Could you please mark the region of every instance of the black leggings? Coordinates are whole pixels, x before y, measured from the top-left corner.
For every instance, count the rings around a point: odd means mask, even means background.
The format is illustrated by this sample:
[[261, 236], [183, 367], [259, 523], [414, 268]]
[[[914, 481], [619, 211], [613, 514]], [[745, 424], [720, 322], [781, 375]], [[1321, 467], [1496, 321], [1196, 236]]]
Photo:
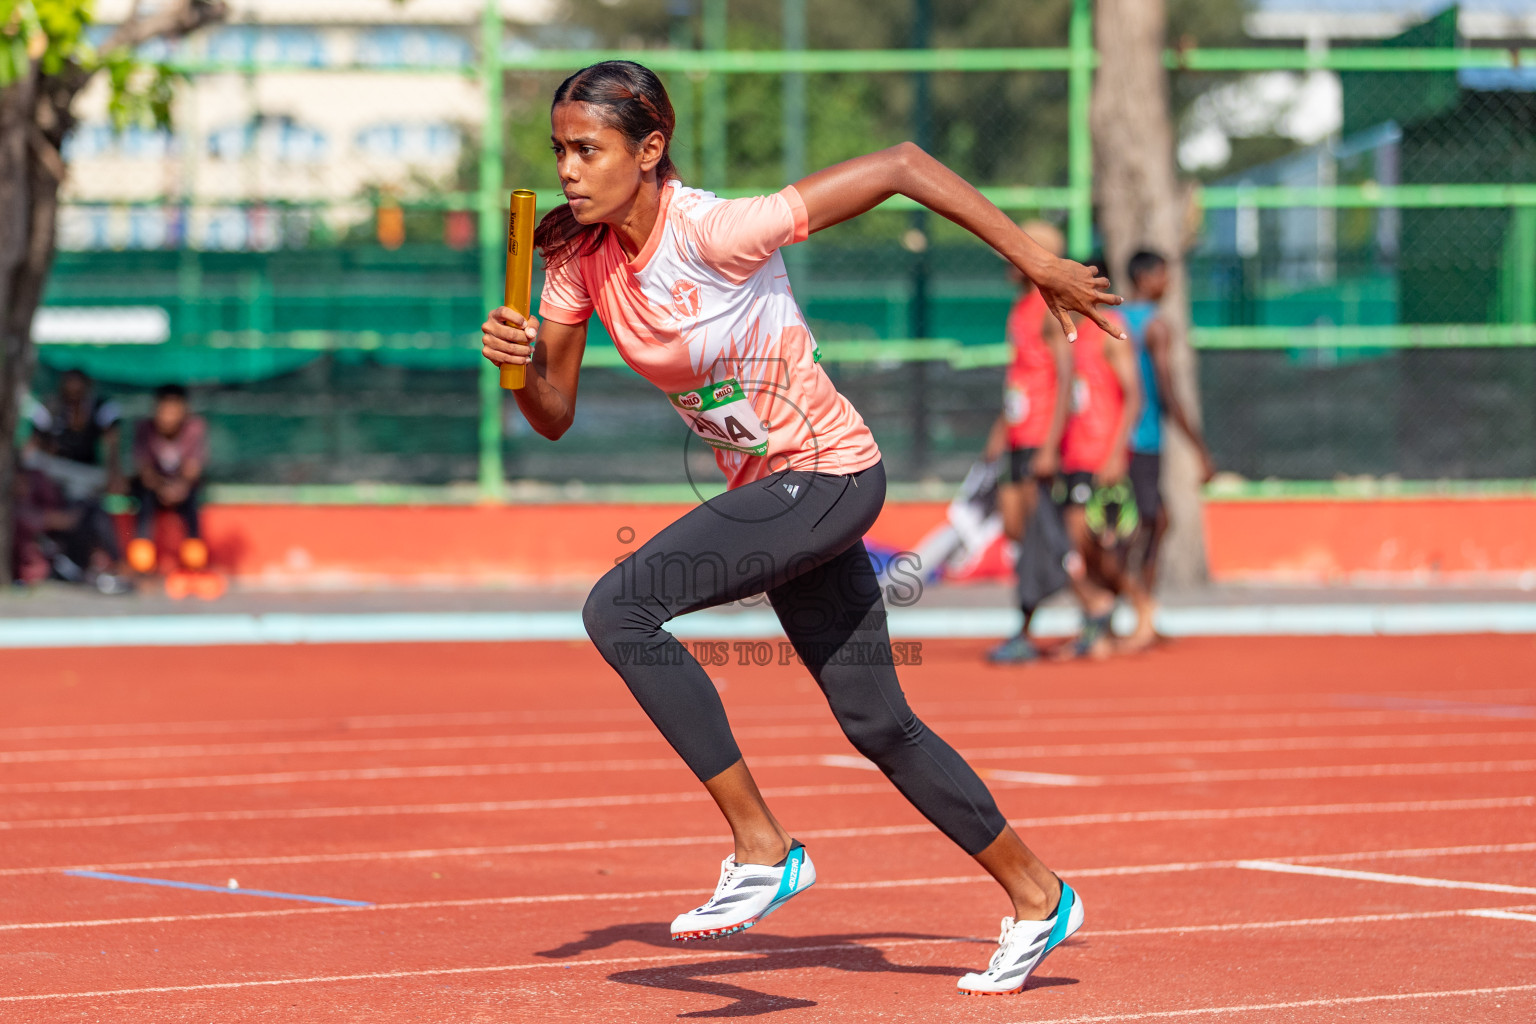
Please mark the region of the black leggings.
[[618, 672], [661, 733], [701, 780], [709, 780], [742, 758], [715, 687], [693, 654], [662, 626], [675, 616], [765, 593], [795, 651], [819, 685], [846, 736], [926, 818], [970, 854], [977, 854], [998, 837], [1006, 823], [983, 782], [956, 752], [913, 714], [903, 695], [893, 666], [882, 595], [862, 539], [885, 500], [885, 472], [880, 464], [847, 476], [786, 470], [729, 491], [690, 511], [605, 574], [590, 593], [582, 613], [586, 629], [603, 657]]

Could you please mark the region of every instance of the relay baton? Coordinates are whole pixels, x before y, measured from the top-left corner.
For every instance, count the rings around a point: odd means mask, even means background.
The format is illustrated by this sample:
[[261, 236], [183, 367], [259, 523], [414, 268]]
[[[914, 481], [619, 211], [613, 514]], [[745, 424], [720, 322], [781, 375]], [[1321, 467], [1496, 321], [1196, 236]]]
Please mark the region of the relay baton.
[[[505, 277], [505, 305], [526, 317], [530, 314], [536, 195], [530, 190], [516, 190], [511, 193]], [[500, 367], [500, 386], [507, 390], [518, 390], [524, 388], [526, 364], [505, 364]]]

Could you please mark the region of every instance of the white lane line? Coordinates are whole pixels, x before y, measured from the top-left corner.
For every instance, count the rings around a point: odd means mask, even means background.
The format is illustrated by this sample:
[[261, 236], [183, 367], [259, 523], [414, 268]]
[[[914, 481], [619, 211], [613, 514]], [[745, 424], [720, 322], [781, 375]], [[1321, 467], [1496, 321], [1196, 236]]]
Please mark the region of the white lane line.
[[970, 938], [891, 939], [867, 944], [847, 943], [755, 950], [719, 950], [582, 960], [554, 960], [536, 963], [350, 974], [106, 990], [0, 996], [0, 1002], [20, 1002], [237, 989], [290, 985], [516, 972], [531, 970], [572, 968], [578, 966], [610, 966], [630, 964], [696, 961], [702, 957], [712, 959], [774, 958], [813, 953], [856, 953], [861, 955], [887, 949], [921, 945], [981, 942]]
[[1507, 909], [1490, 909], [1470, 910], [1465, 912], [1469, 915], [1480, 917], [1528, 922], [1536, 922], [1536, 915], [1530, 914], [1513, 912]]
[[1483, 891], [1516, 894], [1536, 894], [1536, 887], [1465, 881], [1363, 871], [1260, 860], [1239, 861], [1235, 866], [1242, 869], [1345, 879], [1433, 888]]
[[[686, 768], [681, 760], [674, 756], [669, 758], [613, 760], [582, 762], [558, 762], [331, 769], [203, 776], [20, 783], [0, 785], [0, 794], [37, 794], [61, 792], [107, 792], [197, 788], [212, 788], [335, 782], [399, 780], [431, 778], [493, 777], [530, 774], [599, 773], [627, 773], [643, 771], [671, 771], [686, 775]], [[830, 765], [829, 761], [821, 756], [753, 758], [752, 767], [786, 767]]]
[[[708, 798], [705, 792], [675, 793], [539, 800], [407, 805], [374, 805], [310, 808], [285, 808], [123, 815], [97, 818], [25, 819], [0, 823], [0, 830], [81, 828], [174, 823], [269, 820], [297, 820], [381, 816], [475, 814], [601, 807], [639, 806], [702, 801]], [[1536, 806], [1536, 795], [1463, 799], [1248, 807], [1244, 808], [1110, 812], [1014, 820], [1015, 827], [1043, 827], [1171, 821], [1237, 820], [1274, 817], [1384, 813], [1423, 813]], [[769, 788], [762, 791], [766, 797], [814, 797], [844, 795], [896, 794], [888, 783]]]
[[[387, 715], [355, 715], [278, 719], [256, 719], [23, 726], [0, 728], [0, 740], [23, 740], [180, 735], [212, 735], [250, 733], [323, 732], [342, 732], [450, 726], [496, 726], [559, 722], [614, 721], [637, 725], [643, 724], [645, 718], [638, 711], [614, 708], [585, 711], [458, 712]], [[1336, 706], [1338, 698], [1316, 706]]]
[[[499, 973], [645, 963], [680, 963], [685, 961], [739, 959], [766, 961], [807, 954], [867, 953], [914, 946], [981, 943], [985, 940], [964, 938], [896, 939], [864, 944], [845, 943], [744, 951], [713, 950], [671, 954], [576, 960], [553, 960], [549, 962], [269, 979], [104, 990], [0, 996], [0, 1002], [29, 1002], [255, 988], [302, 984], [314, 984]], [[1036, 1021], [1031, 1024], [1087, 1024], [1196, 1015], [1424, 999], [1508, 994], [1536, 990], [1536, 984], [1331, 998], [1300, 1001], [1136, 1013]], [[818, 959], [821, 963], [832, 958], [824, 955]]]
[[[496, 764], [323, 769], [154, 778], [73, 780], [0, 784], [0, 794], [42, 794], [60, 792], [104, 792], [299, 784], [307, 783], [596, 772], [683, 771], [683, 764], [674, 756], [657, 758], [592, 761], [555, 761]], [[1257, 740], [1098, 744], [1070, 744], [998, 748], [959, 748], [960, 755], [970, 761], [1011, 758], [1150, 755], [1336, 749], [1417, 749], [1450, 746], [1536, 745], [1535, 731], [1527, 733], [1460, 734], [1446, 735], [1429, 734], [1398, 737], [1303, 737]], [[752, 757], [752, 767], [799, 767], [816, 765], [876, 770], [870, 761], [856, 755], [835, 754], [829, 755], [773, 755]], [[1061, 778], [1083, 779], [1089, 776], [1066, 775]], [[1375, 742], [1396, 739], [1404, 742]]]
[[977, 772], [983, 778], [989, 780], [1034, 785], [1063, 787], [1096, 786], [1110, 784], [1108, 777], [1102, 777], [1054, 773], [978, 768]]
[[[808, 760], [813, 763], [829, 767], [837, 767], [868, 771], [879, 772], [878, 766], [864, 757], [857, 755], [832, 754], [819, 756]], [[753, 766], [760, 763], [766, 766], [771, 759], [765, 759], [753, 758]]]
[[1513, 853], [1536, 851], [1536, 842], [1522, 842], [1518, 843], [1486, 844], [1424, 848], [1412, 848], [1382, 851], [1371, 851], [1341, 854], [1310, 855], [1263, 858], [1267, 860], [1297, 863], [1342, 862], [1363, 861], [1385, 859], [1404, 859]]
[[1505, 909], [1487, 908], [1374, 914], [1252, 922], [1239, 922], [1205, 925], [1175, 926], [1123, 929], [1094, 929], [1084, 934], [1090, 937], [1127, 937], [1131, 936], [1231, 932], [1291, 928], [1310, 928], [1346, 924], [1392, 922], [1470, 916], [1487, 917], [1502, 916], [1524, 917], [1518, 914], [1507, 914]]
[[[643, 715], [632, 707], [582, 710], [485, 711], [263, 719], [109, 723], [0, 727], [0, 740], [288, 732], [347, 732], [444, 726], [491, 726], [538, 723], [610, 721], [643, 725]], [[1155, 711], [1215, 712], [1334, 708], [1345, 702], [1366, 699], [1371, 695], [1281, 694], [1202, 696], [1140, 696], [1088, 698], [1032, 698], [958, 701], [925, 700], [921, 709], [929, 716], [1010, 713], [1019, 718], [1049, 712]], [[732, 713], [759, 721], [767, 717], [823, 718], [827, 713], [824, 703], [732, 707]], [[1459, 692], [1463, 697], [1497, 701], [1515, 699], [1536, 701], [1536, 689], [1517, 688]], [[1384, 699], [1441, 698], [1444, 691], [1401, 691], [1380, 696]]]
[[[599, 747], [625, 743], [661, 745], [659, 734], [651, 728], [624, 731], [498, 734], [456, 736], [297, 740], [80, 748], [52, 748], [0, 751], [0, 763], [33, 763], [304, 754], [544, 747]], [[935, 717], [927, 723], [941, 734], [973, 734], [1070, 732], [1093, 733], [1118, 731], [1153, 732], [1206, 730], [1221, 732], [1248, 729], [1420, 724], [1445, 720], [1443, 716], [1421, 711], [1343, 711], [1161, 716], [1138, 715], [1110, 718], [1075, 716], [1052, 718], [989, 718], [981, 720], [946, 720]], [[741, 738], [766, 740], [841, 737], [842, 732], [834, 723], [815, 725], [742, 726], [733, 730]]]
[[1336, 735], [1214, 740], [1180, 740], [1120, 743], [1062, 744], [960, 749], [964, 756], [976, 759], [1045, 757], [1175, 755], [1348, 749], [1413, 749], [1455, 746], [1536, 745], [1536, 729], [1522, 732], [1401, 734], [1397, 735]]
[[[578, 611], [516, 612], [135, 615], [63, 618], [26, 618], [0, 623], [0, 648], [125, 647], [355, 643], [501, 642], [524, 640], [587, 640], [586, 630]], [[1374, 604], [1357, 603], [1160, 608], [1157, 629], [1168, 636], [1323, 636], [1434, 635], [1536, 632], [1536, 604], [1515, 601], [1471, 603]], [[1016, 613], [1006, 608], [890, 609], [890, 633], [899, 638], [996, 638], [1017, 628]], [[705, 610], [683, 616], [669, 627], [683, 639], [775, 639], [784, 636], [777, 616], [765, 611], [720, 612]], [[1072, 635], [1079, 623], [1077, 612], [1061, 606], [1042, 609], [1032, 625], [1040, 636]]]
[[[16, 867], [0, 869], [0, 877], [51, 874], [73, 870], [139, 871], [212, 867], [275, 866], [337, 863], [433, 860], [459, 857], [496, 857], [551, 853], [571, 853], [643, 848], [706, 846], [729, 841], [726, 835], [640, 838], [508, 845], [211, 858]], [[1536, 851], [1536, 842], [1299, 855], [1291, 855], [1261, 859], [1288, 863], [1347, 862], [1511, 853]], [[814, 830], [797, 830], [797, 836], [809, 840], [859, 839], [902, 836], [934, 832], [929, 824]], [[1119, 868], [1090, 869], [1101, 875], [1122, 872]], [[1022, 828], [1022, 820], [1012, 823]]]
[[1200, 1016], [1324, 1007], [1331, 1007], [1375, 1003], [1501, 995], [1536, 991], [1536, 983], [1471, 989], [1439, 990], [1346, 997], [1338, 997], [1258, 1004], [1241, 1004], [1218, 1007], [1205, 1007], [1176, 1010], [1150, 1011], [1029, 1021], [1020, 1024], [1109, 1024], [1120, 1022]]
[[1536, 760], [1503, 761], [1312, 766], [1266, 769], [1225, 769], [1096, 776], [1068, 775], [994, 769], [977, 769], [982, 778], [1006, 782], [1064, 786], [1102, 787], [1245, 781], [1274, 781], [1308, 779], [1485, 774], [1536, 771]]
[[[343, 905], [96, 919], [86, 919], [0, 924], [0, 932], [51, 930], [293, 916], [303, 914], [366, 911], [400, 911], [497, 906], [523, 906], [668, 898], [695, 899], [703, 892], [695, 887], [606, 893], [574, 893], [387, 902], [347, 906]], [[1146, 935], [1184, 932], [1259, 929], [1351, 922], [1406, 920], [1471, 913], [1468, 909], [1412, 913], [1386, 914], [1196, 926], [1170, 926], [1112, 931], [1094, 930], [1095, 935]], [[1136, 876], [1229, 869], [1241, 866], [1237, 860], [1222, 860], [1202, 862], [1179, 862], [1063, 871], [1074, 880], [1095, 877]], [[980, 872], [969, 875], [820, 883], [823, 890], [860, 891], [976, 885], [993, 881]], [[1528, 909], [1500, 907], [1499, 911]]]
[[[703, 801], [710, 799], [706, 790], [685, 792], [523, 800], [402, 805], [251, 809], [134, 814], [94, 817], [0, 821], [0, 830], [85, 828], [178, 823], [268, 820], [295, 820], [418, 814], [480, 814], [588, 808], [660, 805]], [[888, 783], [877, 784], [776, 787], [762, 789], [764, 797], [794, 798], [891, 793], [896, 792]]]

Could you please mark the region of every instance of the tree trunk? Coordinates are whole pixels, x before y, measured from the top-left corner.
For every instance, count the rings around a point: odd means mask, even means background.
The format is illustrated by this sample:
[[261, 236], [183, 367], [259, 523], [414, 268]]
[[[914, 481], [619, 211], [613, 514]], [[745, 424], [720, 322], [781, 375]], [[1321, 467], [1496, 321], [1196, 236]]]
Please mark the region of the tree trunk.
[[[17, 467], [15, 440], [21, 398], [30, 384], [35, 355], [32, 345], [32, 325], [53, 259], [59, 194], [66, 173], [61, 153], [63, 140], [72, 124], [71, 103], [93, 74], [77, 63], [68, 63], [56, 74], [44, 75], [35, 62], [12, 83], [0, 89], [0, 586], [9, 586], [13, 571], [15, 486]], [[182, 36], [228, 14], [224, 0], [178, 0], [141, 15], [139, 5], [99, 48], [102, 53], [135, 47], [152, 38]]]
[[[1189, 312], [1188, 280], [1184, 258], [1186, 193], [1177, 180], [1168, 80], [1161, 60], [1166, 38], [1165, 0], [1098, 0], [1094, 36], [1099, 57], [1091, 108], [1097, 209], [1113, 279], [1121, 295], [1130, 290], [1124, 269], [1130, 256], [1141, 247], [1158, 251], [1169, 260], [1169, 286], [1159, 316], [1171, 327], [1173, 384], [1193, 418], [1200, 417], [1194, 353], [1188, 342]], [[1163, 487], [1171, 525], [1162, 548], [1161, 578], [1179, 587], [1204, 582], [1207, 574], [1200, 490], [1200, 465], [1193, 447], [1180, 433], [1165, 430]]]
[[20, 397], [30, 380], [30, 313], [24, 314], [20, 306], [20, 292], [31, 224], [30, 175], [28, 165], [28, 144], [35, 98], [35, 78], [27, 76], [0, 91], [0, 584], [10, 585], [12, 567], [16, 481], [16, 452], [14, 444]]
[[0, 92], [0, 583], [9, 584], [12, 574], [17, 455], [14, 440], [18, 426], [21, 398], [29, 388], [35, 357], [31, 336], [32, 324], [53, 258], [58, 195], [64, 171], [59, 148], [71, 123], [67, 108], [79, 85], [74, 80], [44, 79], [33, 73]]

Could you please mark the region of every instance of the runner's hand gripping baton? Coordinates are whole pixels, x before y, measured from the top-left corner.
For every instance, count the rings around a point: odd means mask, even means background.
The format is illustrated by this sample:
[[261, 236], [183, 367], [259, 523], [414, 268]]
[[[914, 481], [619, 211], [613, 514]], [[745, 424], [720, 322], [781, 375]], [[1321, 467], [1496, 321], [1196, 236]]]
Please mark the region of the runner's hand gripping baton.
[[[528, 190], [516, 190], [511, 193], [505, 278], [505, 305], [526, 317], [530, 314], [536, 193]], [[505, 364], [500, 367], [500, 386], [507, 390], [518, 390], [524, 388], [526, 364]]]

